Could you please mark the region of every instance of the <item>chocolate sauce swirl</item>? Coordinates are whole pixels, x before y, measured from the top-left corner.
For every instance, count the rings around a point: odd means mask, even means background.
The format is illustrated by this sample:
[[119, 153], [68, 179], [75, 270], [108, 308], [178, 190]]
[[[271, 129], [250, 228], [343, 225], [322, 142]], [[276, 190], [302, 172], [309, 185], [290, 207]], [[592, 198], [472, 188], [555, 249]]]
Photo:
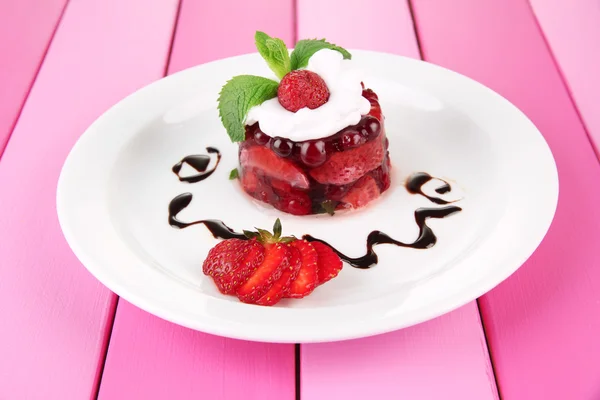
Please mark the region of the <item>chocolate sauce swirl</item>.
[[[192, 183], [203, 181], [212, 175], [216, 169], [221, 159], [221, 154], [218, 149], [211, 147], [207, 147], [206, 150], [209, 154], [216, 154], [217, 158], [217, 162], [213, 168], [207, 171], [207, 169], [210, 163], [211, 159], [210, 155], [190, 155], [185, 157], [179, 162], [172, 167], [172, 172], [176, 174], [178, 178], [181, 182]], [[199, 173], [187, 177], [183, 177], [179, 174], [184, 163], [188, 165]]]
[[[409, 192], [413, 194], [419, 194], [425, 197], [433, 203], [442, 205], [449, 204], [455, 201], [449, 201], [436, 197], [430, 196], [423, 192], [422, 188], [425, 184], [434, 179], [430, 174], [423, 172], [418, 172], [413, 174], [407, 179], [406, 183], [406, 187]], [[445, 181], [438, 178], [434, 178], [440, 180], [445, 183], [436, 189], [434, 190], [439, 194], [443, 194], [447, 193], [451, 191], [451, 187], [449, 183]]]
[[417, 239], [412, 243], [405, 243], [394, 239], [385, 233], [377, 230], [370, 233], [367, 238], [367, 251], [365, 255], [357, 258], [352, 258], [344, 254], [323, 240], [305, 234], [303, 238], [309, 241], [319, 241], [331, 247], [336, 254], [344, 261], [356, 268], [363, 269], [367, 269], [378, 263], [378, 257], [373, 248], [376, 244], [393, 244], [397, 246], [418, 249], [426, 249], [434, 246], [437, 242], [437, 238], [433, 231], [426, 223], [427, 219], [432, 218], [444, 218], [462, 210], [460, 207], [452, 206], [441, 208], [420, 208], [415, 211], [415, 221], [419, 228], [419, 234]]

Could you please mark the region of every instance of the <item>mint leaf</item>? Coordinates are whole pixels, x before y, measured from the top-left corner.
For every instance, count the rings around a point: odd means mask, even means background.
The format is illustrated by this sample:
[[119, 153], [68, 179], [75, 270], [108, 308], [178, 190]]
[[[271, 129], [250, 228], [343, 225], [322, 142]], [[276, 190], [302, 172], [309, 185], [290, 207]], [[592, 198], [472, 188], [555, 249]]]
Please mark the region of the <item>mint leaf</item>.
[[286, 44], [280, 39], [271, 37], [263, 32], [257, 31], [255, 35], [255, 43], [259, 53], [265, 60], [270, 68], [276, 75], [280, 79], [291, 71], [291, 63], [289, 54]]
[[229, 180], [234, 180], [238, 178], [239, 176], [239, 172], [237, 168], [233, 168], [235, 169], [232, 169], [229, 176]]
[[329, 49], [338, 51], [342, 54], [344, 59], [351, 59], [352, 57], [348, 51], [341, 47], [325, 41], [325, 39], [307, 39], [298, 41], [291, 55], [291, 68], [294, 70], [306, 67], [311, 56], [318, 51], [322, 49]]
[[245, 134], [244, 121], [249, 110], [253, 107], [259, 105], [265, 101], [277, 96], [278, 82], [263, 77], [247, 75], [241, 75], [233, 78], [224, 85], [219, 95], [218, 102], [219, 114], [222, 122], [232, 142], [239, 142], [245, 140]]

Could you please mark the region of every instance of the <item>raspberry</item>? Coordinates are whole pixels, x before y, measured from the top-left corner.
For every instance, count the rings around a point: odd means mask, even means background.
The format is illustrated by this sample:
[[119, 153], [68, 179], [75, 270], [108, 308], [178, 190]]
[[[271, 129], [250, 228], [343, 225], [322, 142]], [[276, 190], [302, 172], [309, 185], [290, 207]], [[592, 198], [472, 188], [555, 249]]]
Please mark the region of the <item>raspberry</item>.
[[328, 101], [330, 93], [324, 80], [317, 74], [311, 71], [305, 70], [295, 70], [290, 72], [282, 78], [278, 90], [278, 99], [280, 104], [289, 111], [295, 112], [305, 107], [312, 109], [317, 108], [324, 104]]

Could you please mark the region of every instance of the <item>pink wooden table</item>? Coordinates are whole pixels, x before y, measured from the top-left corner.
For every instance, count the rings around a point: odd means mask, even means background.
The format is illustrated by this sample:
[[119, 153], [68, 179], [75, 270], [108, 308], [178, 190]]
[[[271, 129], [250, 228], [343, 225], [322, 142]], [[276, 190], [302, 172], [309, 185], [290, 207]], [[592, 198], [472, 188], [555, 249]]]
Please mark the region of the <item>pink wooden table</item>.
[[[462, 400], [515, 399], [600, 399], [600, 179], [600, 6], [597, 0], [336, 0], [2, 0], [0, 10], [0, 399], [280, 399], [458, 399]], [[251, 37], [257, 28], [283, 38], [290, 47], [298, 37], [325, 37], [346, 47], [384, 51], [423, 59], [463, 73], [493, 88], [523, 110], [539, 128], [552, 148], [559, 170], [561, 190], [556, 219], [542, 245], [519, 271], [484, 297], [440, 318], [400, 331], [364, 339], [329, 344], [293, 345], [264, 344], [227, 339], [185, 329], [147, 314], [114, 295], [87, 273], [67, 247], [58, 225], [55, 209], [55, 188], [60, 168], [72, 145], [89, 124], [115, 102], [135, 90], [166, 75], [203, 62], [254, 51]]]

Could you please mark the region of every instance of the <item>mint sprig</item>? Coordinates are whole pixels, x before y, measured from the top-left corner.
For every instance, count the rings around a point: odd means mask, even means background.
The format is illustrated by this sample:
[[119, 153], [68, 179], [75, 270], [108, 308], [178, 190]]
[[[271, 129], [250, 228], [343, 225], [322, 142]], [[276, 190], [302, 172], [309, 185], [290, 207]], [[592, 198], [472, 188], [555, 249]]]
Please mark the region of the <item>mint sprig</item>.
[[219, 95], [218, 102], [219, 115], [224, 126], [232, 142], [242, 142], [245, 138], [245, 132], [244, 123], [247, 113], [251, 108], [277, 96], [278, 82], [263, 77], [248, 75], [239, 75], [228, 81], [223, 87]]
[[326, 49], [336, 50], [342, 54], [344, 59], [351, 59], [352, 57], [348, 51], [341, 47], [328, 42], [323, 39], [318, 40], [316, 39], [306, 39], [298, 41], [291, 55], [291, 66], [292, 70], [303, 68], [307, 66], [310, 58], [314, 54], [319, 50]]
[[[232, 142], [242, 142], [245, 138], [245, 129], [244, 124], [248, 112], [252, 107], [260, 105], [265, 101], [276, 97], [279, 84], [277, 81], [262, 77], [249, 75], [241, 75], [233, 78], [224, 85], [219, 95], [218, 102], [219, 116]], [[284, 42], [280, 39], [271, 37], [264, 32], [256, 31], [255, 36], [255, 43], [258, 50], [276, 76], [281, 79], [290, 71], [306, 67], [311, 56], [321, 49], [330, 49], [340, 52], [345, 59], [351, 59], [351, 54], [341, 47], [321, 39], [307, 39], [299, 41], [290, 55]], [[230, 179], [235, 179], [232, 172]]]
[[286, 44], [280, 39], [271, 37], [263, 32], [257, 31], [255, 35], [255, 43], [259, 53], [265, 60], [270, 68], [280, 80], [282, 78], [291, 71], [291, 62], [289, 53]]

